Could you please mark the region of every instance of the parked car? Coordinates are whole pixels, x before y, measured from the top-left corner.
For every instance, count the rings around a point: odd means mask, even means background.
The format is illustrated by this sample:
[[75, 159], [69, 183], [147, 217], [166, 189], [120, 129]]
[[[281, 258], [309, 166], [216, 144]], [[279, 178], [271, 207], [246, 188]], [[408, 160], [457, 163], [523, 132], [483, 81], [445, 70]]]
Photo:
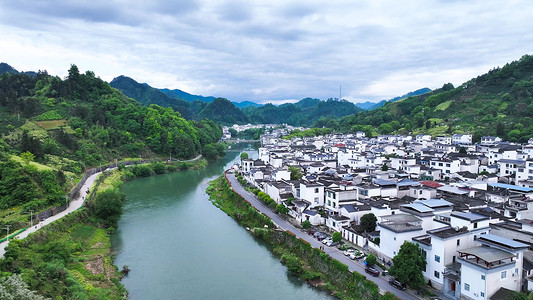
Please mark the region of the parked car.
[[358, 260], [366, 256], [365, 255], [365, 254], [359, 251], [355, 251], [354, 253], [350, 254], [349, 255], [350, 259], [355, 260], [357, 259]]
[[324, 244], [329, 247], [335, 246], [339, 243], [336, 242], [332, 242], [334, 241], [332, 239], [328, 239]]
[[373, 267], [367, 267], [366, 266], [365, 271], [375, 277], [378, 277], [379, 275], [379, 271]]
[[319, 240], [319, 241], [324, 239], [328, 236], [326, 234], [318, 231], [314, 233], [313, 236]]
[[355, 253], [356, 250], [352, 248], [349, 248], [345, 250], [344, 253], [345, 256], [351, 256], [349, 255]]
[[311, 228], [311, 229], [306, 230], [306, 231], [309, 235], [313, 235], [317, 232], [316, 229]]
[[389, 280], [389, 284], [401, 290], [405, 290], [406, 288], [406, 284], [401, 282], [398, 280], [394, 278], [392, 278]]
[[331, 241], [332, 243], [332, 238], [328, 236], [328, 237], [322, 240], [323, 245], [324, 244], [328, 243], [328, 241]]

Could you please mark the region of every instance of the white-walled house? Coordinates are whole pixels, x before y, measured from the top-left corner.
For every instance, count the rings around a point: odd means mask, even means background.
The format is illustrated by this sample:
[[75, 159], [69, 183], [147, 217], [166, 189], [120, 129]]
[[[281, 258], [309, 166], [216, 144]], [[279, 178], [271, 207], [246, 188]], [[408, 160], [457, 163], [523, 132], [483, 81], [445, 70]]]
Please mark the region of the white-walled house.
[[442, 291], [446, 296], [458, 299], [460, 298], [460, 266], [457, 260], [457, 250], [469, 248], [477, 245], [475, 236], [487, 233], [489, 228], [481, 228], [471, 231], [464, 227], [460, 228], [456, 228], [449, 226], [443, 227], [427, 231], [427, 233], [421, 236], [414, 237], [412, 241], [419, 244], [421, 248], [425, 251], [427, 264], [423, 273], [426, 280], [431, 280], [432, 286]]
[[452, 137], [452, 143], [455, 144], [472, 144], [472, 135], [470, 134], [454, 134]]
[[501, 288], [505, 288], [514, 291], [520, 291], [522, 283], [522, 274], [521, 270], [523, 262], [523, 253], [527, 250], [528, 245], [501, 237], [489, 234], [485, 234], [477, 237], [477, 241], [480, 245], [458, 251], [458, 261], [461, 265], [461, 294], [468, 299], [489, 299]]
[[350, 204], [355, 204], [357, 200], [357, 190], [352, 187], [345, 187], [344, 189], [340, 187], [334, 188], [325, 188], [325, 208], [330, 211], [337, 212], [339, 211], [341, 205]]
[[404, 241], [410, 241], [413, 237], [421, 235], [424, 230], [422, 226], [422, 220], [410, 214], [393, 214], [379, 217], [380, 220], [376, 229], [380, 232], [380, 238], [381, 242], [379, 248], [381, 257], [387, 260], [391, 260], [398, 252]]
[[316, 207], [320, 207], [324, 206], [324, 194], [325, 186], [318, 182], [300, 182], [300, 199], [304, 200], [310, 203], [310, 208]]

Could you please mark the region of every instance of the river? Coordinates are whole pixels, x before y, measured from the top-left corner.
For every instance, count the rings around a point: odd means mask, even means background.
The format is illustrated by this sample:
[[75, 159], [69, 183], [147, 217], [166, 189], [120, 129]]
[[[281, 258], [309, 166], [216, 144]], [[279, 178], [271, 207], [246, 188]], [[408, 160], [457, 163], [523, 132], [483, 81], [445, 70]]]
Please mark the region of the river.
[[[223, 171], [239, 159], [240, 151], [232, 150], [222, 159], [209, 165], [204, 169], [170, 173], [136, 180], [125, 183], [121, 189], [126, 195], [123, 214], [117, 230], [112, 236], [113, 249], [116, 254], [115, 264], [120, 268], [127, 264], [132, 271], [122, 281], [129, 293], [131, 299], [332, 299], [326, 293], [316, 290], [288, 273], [286, 269], [270, 251], [267, 245], [256, 239], [223, 212], [211, 204], [205, 191], [210, 181], [221, 175]], [[257, 157], [257, 151], [249, 151], [250, 156]]]

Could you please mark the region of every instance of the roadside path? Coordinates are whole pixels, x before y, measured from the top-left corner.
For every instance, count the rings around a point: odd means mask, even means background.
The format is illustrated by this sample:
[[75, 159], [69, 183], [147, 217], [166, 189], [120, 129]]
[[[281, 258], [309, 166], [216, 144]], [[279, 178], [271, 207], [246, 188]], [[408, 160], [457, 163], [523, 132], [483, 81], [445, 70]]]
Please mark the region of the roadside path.
[[[247, 201], [254, 207], [266, 215], [281, 229], [285, 231], [289, 231], [296, 235], [297, 238], [300, 238], [310, 243], [315, 248], [323, 247], [325, 252], [333, 258], [348, 266], [350, 271], [355, 271], [361, 274], [367, 275], [364, 265], [360, 262], [352, 260], [335, 247], [330, 247], [326, 246], [313, 237], [295, 227], [290, 223], [286, 221], [273, 211], [252, 193], [247, 191], [240, 185], [233, 172], [230, 170], [225, 172], [225, 176], [233, 190]], [[402, 299], [409, 299], [413, 300], [418, 299], [424, 299], [413, 294], [413, 291], [402, 291], [391, 286], [388, 282], [388, 277], [375, 277], [368, 275], [366, 278], [376, 283], [381, 293], [390, 292]]]
[[[27, 228], [27, 229], [14, 237], [10, 239], [22, 239], [27, 237], [31, 233], [35, 232], [41, 228], [45, 225], [49, 224], [77, 210], [82, 207], [85, 202], [87, 196], [87, 192], [94, 184], [98, 176], [103, 172], [115, 169], [115, 167], [109, 167], [102, 171], [89, 176], [83, 184], [80, 190], [79, 195], [77, 198], [70, 201], [68, 207], [63, 211]], [[0, 244], [0, 257], [3, 257], [5, 253], [5, 249], [10, 241], [5, 241]], [[193, 159], [185, 160], [181, 160], [178, 162], [191, 162], [200, 159], [203, 155], [199, 155]]]

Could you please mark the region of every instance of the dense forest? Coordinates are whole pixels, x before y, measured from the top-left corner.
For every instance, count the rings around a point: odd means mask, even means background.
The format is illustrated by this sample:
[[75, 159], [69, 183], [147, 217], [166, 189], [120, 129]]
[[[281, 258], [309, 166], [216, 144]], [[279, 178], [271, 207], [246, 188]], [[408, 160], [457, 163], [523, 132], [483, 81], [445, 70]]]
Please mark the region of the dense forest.
[[329, 99], [325, 101], [311, 98], [306, 98], [294, 103], [288, 103], [277, 106], [269, 104], [259, 107], [248, 107], [243, 109], [244, 113], [256, 124], [287, 124], [295, 126], [310, 126], [321, 119], [332, 119], [358, 113], [363, 110], [355, 106], [352, 102], [344, 100]]
[[533, 56], [525, 55], [520, 60], [509, 63], [502, 67], [495, 68], [484, 74], [470, 80], [457, 87], [450, 83], [444, 84], [442, 88], [417, 96], [409, 97], [399, 101], [387, 103], [382, 107], [375, 110], [362, 112], [341, 118], [323, 118], [314, 123], [314, 127], [328, 127], [338, 131], [347, 132], [362, 130], [369, 134], [384, 134], [403, 133], [412, 134], [427, 133], [435, 136], [444, 134], [463, 133], [472, 133], [474, 141], [479, 141], [481, 136], [488, 135], [497, 135], [510, 141], [525, 142], [533, 136]]
[[135, 100], [128, 98], [89, 71], [82, 75], [73, 64], [64, 80], [43, 72], [32, 74], [10, 72], [0, 75], [0, 208], [17, 207], [24, 212], [62, 204], [66, 190], [73, 185], [81, 172], [90, 167], [127, 158], [151, 158], [155, 157], [189, 159], [201, 154], [212, 159], [225, 150], [216, 145], [222, 134], [220, 126], [208, 119], [188, 121], [172, 109], [155, 105], [143, 106]]

